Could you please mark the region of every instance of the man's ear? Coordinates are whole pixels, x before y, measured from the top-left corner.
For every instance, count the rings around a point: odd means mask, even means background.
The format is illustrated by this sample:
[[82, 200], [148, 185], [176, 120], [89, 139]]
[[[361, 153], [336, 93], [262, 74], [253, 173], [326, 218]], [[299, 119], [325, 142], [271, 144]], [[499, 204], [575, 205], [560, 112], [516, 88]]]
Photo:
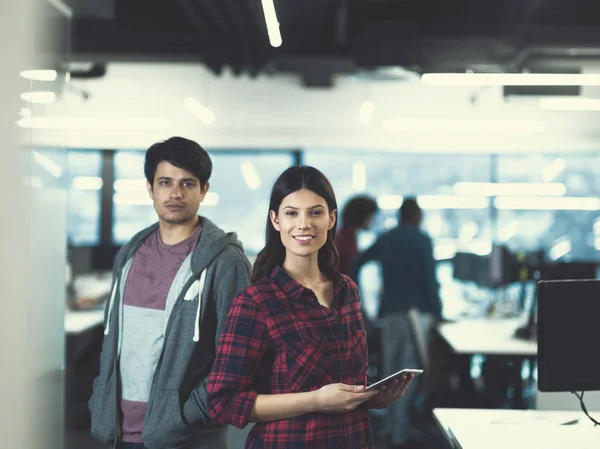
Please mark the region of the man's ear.
[[335, 210], [333, 210], [330, 215], [329, 220], [328, 230], [332, 230], [335, 225], [337, 220], [337, 209]]
[[279, 220], [277, 214], [274, 212], [276, 211], [271, 210], [269, 213], [269, 217], [272, 224], [275, 230], [279, 232], [280, 230]]
[[201, 190], [203, 195], [207, 195], [205, 194], [209, 191], [210, 185], [210, 184], [208, 181], [202, 186]]
[[147, 180], [146, 184], [147, 190], [149, 195], [152, 200], [154, 199], [153, 196], [153, 188], [152, 184], [150, 184]]

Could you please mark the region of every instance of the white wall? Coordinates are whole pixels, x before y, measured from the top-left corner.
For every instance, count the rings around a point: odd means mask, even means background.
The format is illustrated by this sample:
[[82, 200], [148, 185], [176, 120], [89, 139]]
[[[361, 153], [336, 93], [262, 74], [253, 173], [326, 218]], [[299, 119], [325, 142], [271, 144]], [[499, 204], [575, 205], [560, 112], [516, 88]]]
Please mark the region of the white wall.
[[[0, 222], [0, 284], [2, 288], [2, 311], [0, 315], [0, 358], [1, 362], [0, 389], [0, 433], [3, 447], [53, 449], [62, 447], [63, 384], [62, 371], [64, 357], [63, 322], [65, 300], [64, 293], [66, 194], [65, 185], [57, 178], [43, 188], [35, 188], [25, 185], [25, 179], [37, 168], [30, 143], [34, 134], [26, 133], [18, 134], [15, 123], [20, 109], [25, 106], [19, 97], [19, 93], [38, 87], [18, 77], [21, 70], [35, 68], [39, 63], [38, 42], [49, 38], [44, 31], [44, 22], [40, 16], [42, 0], [21, 0], [4, 6], [0, 15], [0, 50], [3, 56], [2, 70], [0, 74], [0, 134], [2, 138], [0, 188], [2, 195], [2, 214]], [[59, 164], [64, 156], [64, 151], [56, 157]]]

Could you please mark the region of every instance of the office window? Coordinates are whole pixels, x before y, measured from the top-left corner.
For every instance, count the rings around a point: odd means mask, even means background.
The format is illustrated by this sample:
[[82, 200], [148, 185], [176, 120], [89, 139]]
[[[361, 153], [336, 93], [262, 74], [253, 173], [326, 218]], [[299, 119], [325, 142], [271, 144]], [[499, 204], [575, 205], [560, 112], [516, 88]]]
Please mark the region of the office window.
[[[438, 262], [438, 279], [441, 285], [441, 293], [446, 311], [452, 316], [465, 306], [452, 275], [452, 267], [449, 261], [458, 250], [483, 255], [489, 254], [492, 249], [490, 211], [490, 201], [475, 190], [464, 191], [464, 182], [490, 182], [490, 158], [486, 155], [458, 155], [408, 154], [373, 152], [325, 152], [314, 150], [305, 152], [304, 162], [323, 171], [333, 184], [341, 212], [346, 201], [355, 194], [366, 193], [377, 198], [380, 210], [374, 221], [371, 231], [359, 236], [359, 246], [363, 248], [373, 241], [376, 235], [398, 224], [398, 210], [405, 196], [417, 196], [419, 203], [424, 210], [423, 227], [434, 240], [434, 254]], [[369, 313], [375, 310], [380, 285], [378, 266], [372, 265], [364, 269], [363, 296]]]
[[[210, 190], [200, 208], [200, 214], [210, 219], [226, 231], [235, 231], [242, 242], [246, 252], [251, 257], [255, 256], [264, 244], [264, 230], [268, 209], [269, 194], [273, 183], [280, 173], [293, 164], [292, 152], [249, 152], [211, 151], [210, 155], [213, 162], [213, 171], [210, 181]], [[157, 220], [156, 214], [147, 193], [143, 173], [144, 151], [118, 151], [115, 155], [115, 179], [113, 237], [116, 244], [123, 244], [137, 232]]]
[[67, 223], [68, 243], [73, 246], [85, 246], [98, 244], [100, 237], [100, 222], [101, 192], [103, 185], [101, 174], [102, 166], [102, 155], [100, 151], [94, 150], [68, 150], [67, 155], [67, 176], [68, 184]]
[[517, 186], [516, 194], [500, 196], [493, 201], [498, 210], [498, 241], [503, 242], [514, 251], [519, 250], [531, 251], [544, 250], [548, 259], [558, 261], [600, 261], [600, 155], [566, 155], [557, 156], [547, 155], [505, 156], [498, 156], [498, 182]]

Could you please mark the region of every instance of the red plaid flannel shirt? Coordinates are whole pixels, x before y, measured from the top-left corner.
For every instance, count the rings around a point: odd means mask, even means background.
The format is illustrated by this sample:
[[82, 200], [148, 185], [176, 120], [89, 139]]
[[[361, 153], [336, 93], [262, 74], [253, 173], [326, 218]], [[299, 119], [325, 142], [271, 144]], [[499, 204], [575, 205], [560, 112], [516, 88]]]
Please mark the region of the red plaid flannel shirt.
[[[257, 394], [277, 394], [312, 391], [328, 384], [340, 382], [352, 385], [366, 385], [368, 358], [366, 336], [362, 318], [359, 292], [355, 283], [346, 276], [337, 273], [333, 275], [334, 299], [331, 309], [321, 306], [313, 292], [296, 282], [280, 267], [276, 267], [270, 276], [250, 286], [234, 299], [218, 348], [216, 358], [208, 385], [208, 405], [211, 418], [220, 423], [231, 424], [239, 428], [246, 427]], [[371, 449], [372, 443], [368, 410], [356, 409], [350, 412], [339, 414], [311, 413], [294, 418], [255, 424], [248, 437], [245, 448], [342, 449]]]

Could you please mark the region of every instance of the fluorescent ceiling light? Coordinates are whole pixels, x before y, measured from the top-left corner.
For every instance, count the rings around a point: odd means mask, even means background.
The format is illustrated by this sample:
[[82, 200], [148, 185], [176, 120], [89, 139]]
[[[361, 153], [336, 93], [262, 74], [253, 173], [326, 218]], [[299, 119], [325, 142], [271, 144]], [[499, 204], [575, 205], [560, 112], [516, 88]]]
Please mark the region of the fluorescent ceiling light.
[[203, 123], [207, 125], [213, 124], [215, 121], [215, 115], [212, 111], [192, 97], [185, 97], [182, 102], [183, 107], [199, 119]]
[[72, 188], [79, 190], [100, 190], [103, 185], [103, 180], [101, 177], [89, 176], [78, 176], [72, 179]]
[[551, 260], [557, 260], [563, 257], [571, 251], [572, 247], [570, 240], [563, 240], [552, 247], [549, 251], [549, 256]]
[[250, 161], [243, 161], [240, 167], [241, 174], [249, 189], [254, 190], [258, 190], [261, 185], [261, 181], [258, 173], [254, 164]]
[[434, 260], [445, 260], [452, 259], [456, 255], [457, 249], [457, 245], [452, 243], [445, 243], [441, 244], [436, 244], [434, 247]]
[[356, 191], [361, 192], [365, 191], [366, 187], [366, 164], [362, 161], [356, 161], [353, 165], [353, 174], [352, 179], [353, 189]]
[[491, 254], [493, 247], [492, 243], [490, 239], [481, 238], [479, 239], [474, 239], [470, 241], [464, 245], [464, 249], [469, 252], [477, 255], [484, 256]]
[[557, 158], [542, 170], [542, 179], [546, 182], [550, 182], [555, 178], [563, 171], [566, 166], [565, 160], [561, 158]]
[[56, 93], [49, 91], [36, 91], [32, 92], [26, 92], [21, 94], [20, 97], [23, 100], [30, 103], [43, 104], [51, 103], [55, 101], [56, 97]]
[[204, 199], [201, 204], [203, 208], [209, 206], [207, 207], [217, 206], [219, 203], [220, 199], [218, 194], [214, 192], [210, 192], [207, 192]]
[[544, 122], [537, 120], [491, 120], [475, 119], [471, 120], [465, 119], [422, 119], [400, 118], [387, 118], [382, 123], [382, 127], [387, 130], [394, 131], [401, 131], [430, 133], [435, 132], [440, 133], [501, 133], [522, 132], [541, 133], [546, 130]]
[[45, 155], [37, 151], [33, 151], [33, 156], [34, 160], [51, 174], [57, 179], [61, 177], [63, 171], [61, 167], [51, 159]]
[[113, 186], [114, 190], [118, 192], [135, 191], [147, 191], [146, 182], [146, 178], [137, 178], [133, 179], [119, 179], [114, 181]]
[[[490, 203], [488, 198], [484, 196], [473, 196], [441, 195], [418, 195], [417, 202], [422, 209], [438, 210], [451, 209], [484, 209], [488, 207]], [[377, 197], [378, 208], [388, 210], [398, 209], [401, 205], [403, 201], [403, 196], [399, 195], [381, 195]]]
[[72, 131], [85, 130], [118, 131], [150, 131], [163, 130], [169, 128], [169, 122], [166, 118], [144, 117], [30, 117], [21, 119], [16, 123], [21, 127], [26, 128], [56, 130], [68, 130]]
[[600, 74], [544, 74], [522, 73], [428, 73], [422, 75], [421, 81], [424, 85], [433, 86], [585, 86], [600, 86]]
[[358, 121], [360, 125], [365, 126], [369, 126], [373, 120], [375, 109], [375, 104], [371, 101], [363, 101], [359, 114]]
[[543, 98], [539, 100], [539, 105], [542, 110], [551, 111], [600, 111], [600, 99], [584, 98], [571, 98], [567, 97], [563, 98], [557, 97], [559, 98]]
[[593, 211], [600, 210], [600, 199], [592, 197], [498, 197], [494, 199], [495, 208], [503, 210], [564, 210]]
[[595, 239], [595, 249], [600, 251], [600, 236], [597, 236]]
[[495, 196], [565, 196], [567, 189], [563, 183], [501, 183], [479, 182], [456, 182], [453, 187], [453, 192], [458, 195], [472, 195]]
[[147, 192], [141, 191], [119, 191], [114, 194], [113, 200], [116, 205], [125, 206], [152, 206], [153, 204], [152, 200]]
[[519, 221], [515, 219], [509, 222], [509, 223], [499, 230], [498, 234], [498, 238], [500, 242], [505, 242], [511, 239], [516, 236], [520, 229], [520, 225]]
[[282, 39], [280, 31], [280, 25], [278, 21], [274, 5], [273, 0], [262, 0], [262, 6], [268, 33], [270, 43], [272, 47], [280, 47], [282, 44]]
[[57, 77], [57, 72], [54, 70], [28, 70], [26, 71], [21, 71], [20, 76], [26, 79], [37, 81], [55, 81]]

